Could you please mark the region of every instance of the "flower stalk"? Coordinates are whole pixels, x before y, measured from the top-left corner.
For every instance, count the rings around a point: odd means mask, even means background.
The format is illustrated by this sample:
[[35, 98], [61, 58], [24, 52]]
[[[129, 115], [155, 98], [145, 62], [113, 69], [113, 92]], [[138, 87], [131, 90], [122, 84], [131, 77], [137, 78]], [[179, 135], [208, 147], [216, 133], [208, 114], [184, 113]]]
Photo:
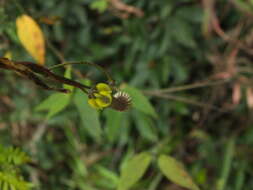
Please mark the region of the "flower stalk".
[[[0, 58], [0, 68], [13, 71], [27, 78], [32, 81], [37, 85], [46, 90], [56, 91], [63, 93], [69, 93], [69, 90], [63, 88], [59, 88], [51, 87], [41, 79], [43, 77], [59, 83], [64, 84], [70, 85], [78, 88], [88, 95], [88, 102], [90, 106], [96, 109], [101, 110], [107, 107], [109, 107], [118, 111], [124, 111], [128, 110], [131, 104], [131, 99], [128, 94], [119, 91], [115, 86], [115, 82], [107, 71], [102, 67], [94, 63], [86, 62], [69, 62], [58, 64], [48, 68], [31, 62], [19, 61], [13, 61], [6, 58]], [[53, 73], [52, 70], [56, 68], [62, 67], [68, 65], [72, 65], [75, 64], [83, 64], [96, 67], [99, 70], [106, 76], [108, 83], [99, 83], [94, 86], [89, 86], [85, 85], [73, 80], [64, 77]]]

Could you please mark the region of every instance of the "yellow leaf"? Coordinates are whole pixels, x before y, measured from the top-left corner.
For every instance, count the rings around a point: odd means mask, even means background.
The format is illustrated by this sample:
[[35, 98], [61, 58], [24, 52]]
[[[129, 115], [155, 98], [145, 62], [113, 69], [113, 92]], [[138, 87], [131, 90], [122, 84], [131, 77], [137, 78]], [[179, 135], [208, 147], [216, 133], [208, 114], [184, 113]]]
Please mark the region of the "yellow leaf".
[[39, 26], [30, 16], [26, 15], [19, 16], [16, 20], [17, 33], [20, 40], [22, 44], [25, 48], [36, 61], [40, 64], [44, 64], [45, 60], [45, 42], [43, 34]]

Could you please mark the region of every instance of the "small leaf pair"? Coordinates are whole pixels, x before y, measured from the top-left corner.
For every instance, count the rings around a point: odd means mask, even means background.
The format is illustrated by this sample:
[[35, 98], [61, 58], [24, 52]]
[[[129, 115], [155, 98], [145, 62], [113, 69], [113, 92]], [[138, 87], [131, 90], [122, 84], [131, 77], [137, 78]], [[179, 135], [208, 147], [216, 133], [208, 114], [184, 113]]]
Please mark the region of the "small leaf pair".
[[[124, 166], [121, 171], [121, 174], [118, 186], [118, 190], [128, 190], [132, 188], [144, 175], [150, 165], [152, 160], [152, 155], [147, 152], [143, 152], [135, 155], [125, 163], [124, 162]], [[186, 188], [190, 190], [200, 190], [198, 186], [194, 183], [191, 177], [187, 172], [181, 162], [178, 161], [174, 158], [170, 156], [161, 154], [163, 155], [159, 155], [158, 159], [156, 161], [161, 172], [168, 179], [172, 182], [182, 187]]]

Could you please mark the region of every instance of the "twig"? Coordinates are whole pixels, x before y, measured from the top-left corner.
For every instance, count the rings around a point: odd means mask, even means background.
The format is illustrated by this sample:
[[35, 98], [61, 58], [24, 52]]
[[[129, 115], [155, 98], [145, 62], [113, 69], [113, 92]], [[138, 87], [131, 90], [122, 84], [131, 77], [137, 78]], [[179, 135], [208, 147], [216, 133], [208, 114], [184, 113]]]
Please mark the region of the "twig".
[[55, 65], [51, 67], [49, 67], [50, 70], [60, 67], [67, 65], [78, 64], [88, 65], [93, 66], [95, 67], [103, 73], [104, 73], [104, 74], [107, 78], [110, 83], [113, 84], [114, 84], [114, 81], [109, 74], [104, 68], [97, 64], [89, 62], [66, 62], [64, 63]]
[[[212, 14], [211, 23], [213, 27], [213, 29], [216, 33], [219, 36], [226, 42], [228, 42], [234, 44], [234, 45], [248, 53], [248, 54], [253, 55], [253, 51], [243, 43], [240, 39], [236, 39], [235, 36], [233, 36], [226, 34], [224, 30], [222, 29], [218, 18], [214, 10], [213, 10]], [[240, 22], [236, 29], [237, 36], [239, 36], [241, 29], [243, 25]]]
[[167, 94], [158, 93], [154, 92], [144, 92], [144, 94], [148, 95], [162, 98], [167, 99], [171, 99], [177, 101], [182, 102], [193, 105], [205, 108], [207, 108], [222, 112], [226, 112], [229, 110], [221, 110], [221, 108], [219, 108], [213, 105], [206, 103], [200, 102], [193, 100], [184, 97], [178, 96]]
[[113, 8], [119, 11], [121, 11], [125, 12], [129, 14], [133, 14], [137, 16], [138, 17], [142, 17], [144, 14], [144, 12], [140, 9], [126, 4], [119, 0], [107, 0], [111, 5]]
[[52, 51], [55, 55], [62, 63], [65, 62], [64, 56], [63, 56], [61, 52], [57, 50], [51, 42], [46, 38], [46, 42], [50, 50], [51, 48]]
[[[48, 124], [47, 126], [46, 121], [45, 121], [41, 123], [37, 128], [30, 141], [27, 145], [28, 149], [30, 150], [33, 155], [33, 156], [37, 154], [38, 153], [37, 144], [43, 136], [45, 133], [48, 127]], [[37, 186], [39, 186], [40, 182], [39, 178], [39, 174], [38, 170], [34, 169], [32, 169], [30, 173], [31, 182]]]
[[35, 150], [34, 149], [37, 142], [40, 141], [41, 137], [42, 138], [48, 127], [48, 124], [47, 126], [46, 121], [44, 121], [44, 122], [40, 124], [37, 128], [37, 129], [33, 135], [31, 140], [30, 141], [27, 145], [28, 148], [31, 148], [31, 151], [34, 153]]
[[224, 83], [230, 82], [230, 80], [228, 79], [226, 80], [213, 81], [209, 82], [211, 81], [198, 82], [193, 84], [185, 85], [177, 87], [173, 87], [164, 89], [152, 90], [147, 90], [143, 92], [148, 93], [153, 93], [153, 92], [157, 94], [160, 93], [169, 93], [182, 91], [187, 90], [203, 87], [213, 86], [225, 84]]

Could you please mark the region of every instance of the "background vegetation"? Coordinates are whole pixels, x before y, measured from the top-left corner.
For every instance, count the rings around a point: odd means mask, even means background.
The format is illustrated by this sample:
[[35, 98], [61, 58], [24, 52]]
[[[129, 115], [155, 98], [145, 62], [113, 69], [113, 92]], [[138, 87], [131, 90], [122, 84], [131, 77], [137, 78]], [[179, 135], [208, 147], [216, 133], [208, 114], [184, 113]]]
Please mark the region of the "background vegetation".
[[[152, 190], [179, 190], [184, 188], [211, 190], [253, 190], [252, 155], [253, 136], [252, 121], [253, 94], [252, 81], [252, 49], [253, 35], [252, 30], [253, 2], [240, 0], [225, 1], [197, 0], [159, 0], [154, 1], [142, 0], [135, 1], [131, 0], [52, 0], [48, 1], [0, 0], [0, 56], [10, 54], [13, 60], [35, 62], [23, 47], [18, 37], [15, 21], [22, 14], [30, 15], [40, 26], [46, 38], [46, 67], [66, 61], [88, 61], [96, 63], [107, 69], [120, 87], [133, 97], [133, 108], [127, 112], [118, 112], [108, 109], [99, 113], [88, 106], [86, 96], [78, 90], [67, 96], [42, 90], [29, 81], [9, 71], [0, 70], [0, 137], [2, 146], [0, 150], [0, 184], [2, 189], [28, 189], [77, 190], [111, 190], [115, 189]], [[72, 78], [87, 83], [87, 79], [95, 84], [106, 80], [104, 76], [92, 68], [78, 65], [72, 67]], [[58, 69], [56, 73], [70, 77], [70, 70]], [[187, 181], [185, 171], [189, 173], [194, 183]], [[181, 165], [177, 161], [183, 163], [186, 170], [180, 171]], [[5, 177], [11, 171], [13, 179]], [[169, 160], [168, 154], [177, 160]], [[167, 160], [174, 164], [169, 167]], [[21, 149], [10, 148], [12, 145]]]

